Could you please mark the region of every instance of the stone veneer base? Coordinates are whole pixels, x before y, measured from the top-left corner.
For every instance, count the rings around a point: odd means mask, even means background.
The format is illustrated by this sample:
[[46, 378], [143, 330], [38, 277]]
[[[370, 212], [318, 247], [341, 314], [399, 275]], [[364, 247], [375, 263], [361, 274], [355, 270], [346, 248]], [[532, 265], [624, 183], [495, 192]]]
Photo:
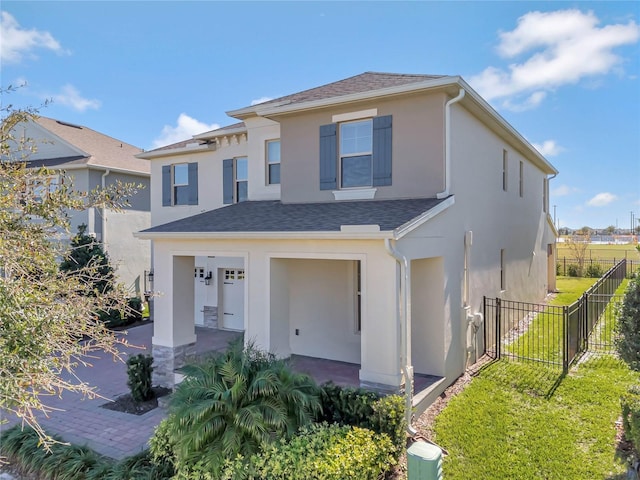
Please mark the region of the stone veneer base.
[[168, 347], [154, 344], [152, 347], [152, 353], [154, 360], [153, 384], [173, 389], [175, 381], [174, 378], [174, 371], [184, 365], [189, 358], [195, 356], [196, 351], [195, 347], [195, 343], [188, 344], [175, 347]]

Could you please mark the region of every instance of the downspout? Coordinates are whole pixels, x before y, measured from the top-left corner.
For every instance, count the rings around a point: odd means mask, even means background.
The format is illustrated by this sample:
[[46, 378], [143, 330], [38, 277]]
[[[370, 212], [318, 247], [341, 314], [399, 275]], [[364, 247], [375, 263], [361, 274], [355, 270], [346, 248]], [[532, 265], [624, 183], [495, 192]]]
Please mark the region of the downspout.
[[401, 366], [405, 379], [405, 418], [407, 426], [407, 431], [412, 437], [418, 432], [412, 425], [412, 411], [413, 407], [412, 403], [413, 389], [413, 368], [411, 364], [411, 270], [410, 263], [406, 257], [393, 247], [391, 240], [387, 238], [385, 242], [386, 251], [399, 263], [401, 274], [400, 285], [398, 293], [399, 301], [399, 311], [398, 318], [400, 330], [400, 360]]
[[465, 89], [460, 88], [458, 96], [448, 101], [445, 105], [445, 190], [436, 194], [436, 198], [441, 199], [448, 197], [450, 195], [451, 179], [451, 130], [450, 126], [451, 122], [451, 115], [450, 110], [451, 105], [461, 100], [465, 95]]
[[[101, 221], [102, 227], [101, 238], [101, 242], [104, 250], [106, 251], [106, 208], [103, 202], [102, 209], [102, 217]], [[104, 192], [106, 185], [106, 178], [110, 173], [110, 169], [106, 169], [106, 171], [102, 174], [101, 179], [101, 187]]]

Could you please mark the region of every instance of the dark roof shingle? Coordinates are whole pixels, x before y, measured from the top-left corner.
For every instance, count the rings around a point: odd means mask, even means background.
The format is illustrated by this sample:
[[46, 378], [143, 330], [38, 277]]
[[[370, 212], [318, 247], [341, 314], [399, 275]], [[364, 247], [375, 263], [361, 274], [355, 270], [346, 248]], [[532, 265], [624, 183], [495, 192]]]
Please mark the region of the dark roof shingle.
[[364, 72], [364, 73], [317, 87], [281, 97], [255, 105], [255, 107], [262, 107], [274, 104], [293, 104], [336, 97], [386, 88], [431, 80], [444, 77], [444, 75], [405, 74], [374, 72]]
[[239, 232], [339, 232], [341, 225], [379, 225], [381, 231], [391, 231], [428, 211], [444, 200], [431, 198], [417, 199], [349, 201], [340, 202], [284, 204], [279, 201], [248, 201], [235, 204], [147, 229], [143, 233], [194, 233]]

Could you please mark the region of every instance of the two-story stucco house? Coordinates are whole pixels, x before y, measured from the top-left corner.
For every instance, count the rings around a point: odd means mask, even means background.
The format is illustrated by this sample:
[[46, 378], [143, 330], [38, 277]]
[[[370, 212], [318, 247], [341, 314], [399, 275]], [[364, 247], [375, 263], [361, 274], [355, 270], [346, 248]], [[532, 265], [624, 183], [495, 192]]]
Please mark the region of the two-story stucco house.
[[483, 295], [528, 301], [540, 300], [555, 286], [554, 229], [548, 213], [548, 182], [558, 171], [459, 76], [406, 75], [369, 72], [343, 80], [227, 113], [242, 123], [197, 135], [191, 140], [137, 155], [152, 162], [152, 227], [137, 235], [153, 241], [156, 300], [153, 345], [158, 380], [170, 384], [172, 371], [196, 341], [194, 325], [245, 331], [245, 339], [282, 356], [296, 355], [358, 364], [360, 384], [380, 390], [397, 391], [415, 376], [430, 375], [440, 379], [413, 403], [428, 404], [462, 373], [480, 339], [474, 338], [470, 324], [480, 323]]
[[34, 121], [19, 123], [14, 132], [14, 137], [28, 139], [34, 150], [27, 156], [27, 166], [32, 168], [45, 167], [57, 173], [52, 182], [54, 186], [61, 180], [60, 172], [64, 171], [73, 188], [80, 191], [89, 191], [97, 187], [104, 187], [118, 182], [140, 184], [145, 187], [128, 199], [129, 205], [118, 211], [104, 208], [91, 208], [70, 214], [71, 234], [77, 233], [77, 227], [81, 224], [87, 225], [87, 233], [96, 237], [103, 245], [119, 279], [135, 294], [142, 295], [144, 285], [144, 273], [150, 266], [150, 241], [134, 237], [134, 233], [150, 226], [150, 161], [135, 157], [143, 150], [83, 126], [44, 117], [37, 117]]

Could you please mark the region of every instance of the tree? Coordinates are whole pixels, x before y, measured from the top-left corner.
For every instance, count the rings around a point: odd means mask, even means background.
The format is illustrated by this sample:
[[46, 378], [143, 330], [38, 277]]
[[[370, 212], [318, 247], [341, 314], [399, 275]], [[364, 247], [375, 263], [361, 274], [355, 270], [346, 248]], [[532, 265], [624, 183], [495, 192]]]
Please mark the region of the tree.
[[[39, 425], [37, 414], [50, 411], [43, 398], [43, 394], [60, 394], [64, 391], [77, 392], [91, 396], [95, 394], [91, 386], [75, 378], [72, 373], [77, 364], [88, 364], [88, 355], [100, 349], [119, 357], [119, 349], [125, 342], [116, 338], [98, 319], [98, 312], [112, 306], [126, 309], [126, 293], [109, 278], [105, 278], [98, 264], [90, 262], [74, 272], [59, 270], [59, 259], [66, 256], [64, 237], [69, 238], [69, 218], [72, 213], [93, 206], [116, 208], [123, 206], [125, 198], [135, 193], [138, 186], [119, 184], [89, 192], [75, 191], [65, 173], [42, 168], [26, 168], [29, 155], [36, 150], [35, 142], [16, 133], [20, 124], [34, 119], [37, 113], [30, 109], [14, 109], [10, 106], [0, 105], [1, 118], [0, 131], [0, 410], [13, 414], [37, 430], [44, 441], [48, 439]], [[105, 280], [110, 288], [95, 296], [92, 284]], [[11, 91], [10, 87], [0, 91], [4, 97]], [[62, 181], [51, 181], [58, 176]]]
[[[585, 263], [590, 241], [590, 235], [588, 234], [575, 235], [567, 239], [566, 245], [573, 255], [578, 265], [578, 276], [583, 276]], [[584, 231], [584, 228], [589, 229], [585, 227], [580, 231]]]
[[607, 235], [613, 235], [616, 229], [616, 227], [612, 225], [606, 228], [605, 231]]
[[[108, 292], [113, 286], [115, 277], [114, 270], [110, 264], [109, 260], [100, 243], [93, 237], [86, 234], [86, 225], [82, 224], [78, 226], [78, 233], [72, 238], [70, 251], [60, 265], [60, 270], [64, 272], [76, 273], [82, 281], [89, 283], [95, 294], [103, 294]], [[96, 269], [99, 275], [98, 278], [84, 278], [82, 274], [88, 266]]]

